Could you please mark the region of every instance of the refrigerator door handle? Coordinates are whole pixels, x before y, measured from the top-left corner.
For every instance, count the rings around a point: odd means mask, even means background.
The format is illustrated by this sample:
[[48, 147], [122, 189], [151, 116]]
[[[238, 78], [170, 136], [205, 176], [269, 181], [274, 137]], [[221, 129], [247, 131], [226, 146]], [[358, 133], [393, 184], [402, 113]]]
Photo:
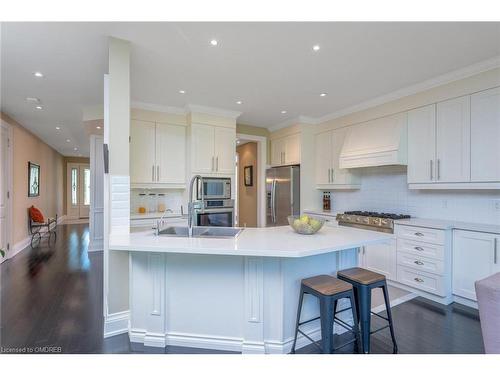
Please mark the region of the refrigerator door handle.
[[276, 179], [273, 179], [272, 185], [271, 198], [271, 214], [273, 223], [276, 223]]

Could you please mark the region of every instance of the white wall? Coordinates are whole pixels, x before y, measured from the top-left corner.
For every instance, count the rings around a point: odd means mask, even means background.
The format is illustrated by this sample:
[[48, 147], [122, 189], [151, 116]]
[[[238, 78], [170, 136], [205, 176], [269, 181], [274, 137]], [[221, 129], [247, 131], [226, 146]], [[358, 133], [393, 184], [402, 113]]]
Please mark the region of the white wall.
[[[500, 201], [500, 191], [490, 190], [408, 190], [407, 185], [406, 167], [400, 166], [390, 166], [386, 167], [361, 168], [362, 185], [360, 190], [346, 191], [332, 191], [332, 210], [342, 212], [346, 210], [363, 210], [409, 214], [416, 217], [441, 219], [485, 223], [500, 223], [500, 209], [495, 209], [495, 204]], [[318, 192], [317, 208], [321, 206], [321, 192]]]

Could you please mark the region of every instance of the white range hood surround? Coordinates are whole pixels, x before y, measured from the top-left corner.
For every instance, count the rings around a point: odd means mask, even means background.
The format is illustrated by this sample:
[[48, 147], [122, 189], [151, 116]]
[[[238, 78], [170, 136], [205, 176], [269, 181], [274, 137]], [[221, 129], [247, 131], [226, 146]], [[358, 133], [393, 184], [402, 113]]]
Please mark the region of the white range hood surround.
[[389, 165], [407, 165], [407, 113], [404, 112], [351, 126], [344, 142], [340, 156], [340, 160], [339, 164], [340, 168], [354, 168], [369, 167]]

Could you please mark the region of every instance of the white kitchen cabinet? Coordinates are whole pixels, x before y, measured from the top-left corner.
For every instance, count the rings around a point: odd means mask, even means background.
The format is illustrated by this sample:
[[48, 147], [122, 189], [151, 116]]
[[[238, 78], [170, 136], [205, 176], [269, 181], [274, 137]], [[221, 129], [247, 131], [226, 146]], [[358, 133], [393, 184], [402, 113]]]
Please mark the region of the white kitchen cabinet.
[[300, 133], [299, 133], [271, 140], [271, 163], [273, 166], [290, 165], [300, 164], [301, 149], [300, 140]]
[[236, 131], [235, 128], [228, 128], [202, 124], [191, 124], [191, 165], [192, 173], [196, 173], [204, 175], [209, 174], [234, 174], [235, 170]]
[[318, 188], [323, 189], [337, 189], [348, 188], [350, 189], [359, 187], [360, 182], [359, 177], [353, 173], [351, 169], [340, 169], [339, 162], [340, 155], [342, 148], [348, 130], [346, 127], [334, 130], [317, 134], [315, 142], [315, 153], [316, 183]]
[[475, 281], [482, 279], [500, 271], [500, 258], [499, 250], [500, 234], [485, 233], [461, 230], [455, 230], [453, 238], [453, 294], [476, 301], [475, 285]]
[[235, 142], [236, 136], [235, 129], [231, 128], [217, 127], [215, 129], [215, 139], [214, 143], [215, 147], [215, 169], [217, 173], [226, 174], [230, 174], [235, 173], [235, 152], [236, 146]]
[[130, 148], [130, 168], [131, 184], [144, 184], [153, 186], [159, 184], [181, 186], [185, 184], [186, 136], [185, 127], [176, 125], [146, 121], [132, 120], [131, 125]]
[[396, 280], [397, 277], [396, 272], [397, 267], [396, 254], [396, 240], [390, 240], [390, 242], [373, 245], [369, 245], [365, 246], [360, 249], [360, 265], [365, 268], [378, 273], [385, 275], [388, 280]]
[[436, 109], [436, 182], [466, 182], [470, 181], [470, 96], [466, 96], [438, 103]]
[[186, 135], [186, 130], [184, 126], [170, 125], [168, 124], [156, 123], [156, 150], [157, 182], [169, 184], [185, 184]]
[[476, 182], [500, 182], [500, 87], [477, 93], [471, 96], [471, 181]]
[[148, 184], [156, 182], [154, 176], [156, 167], [155, 152], [155, 128], [156, 126], [154, 122], [131, 120], [130, 139], [130, 171], [131, 183]]
[[408, 112], [408, 160], [407, 177], [408, 183], [430, 183], [434, 181], [434, 165], [436, 157], [435, 141], [436, 133], [436, 104], [431, 105], [415, 109]]

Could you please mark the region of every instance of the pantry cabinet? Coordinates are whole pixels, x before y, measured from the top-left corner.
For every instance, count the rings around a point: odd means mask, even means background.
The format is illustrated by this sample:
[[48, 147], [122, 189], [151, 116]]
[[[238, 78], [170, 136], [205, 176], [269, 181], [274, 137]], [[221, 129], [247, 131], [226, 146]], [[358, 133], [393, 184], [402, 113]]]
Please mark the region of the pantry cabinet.
[[349, 128], [341, 128], [335, 130], [317, 134], [315, 141], [315, 150], [316, 184], [318, 189], [346, 189], [359, 188], [360, 182], [359, 176], [355, 175], [353, 171], [349, 169], [340, 169], [339, 164], [340, 155], [345, 138]]
[[272, 166], [293, 165], [300, 164], [301, 151], [300, 138], [300, 133], [299, 133], [271, 140], [271, 162]]
[[191, 124], [191, 165], [192, 173], [205, 174], [234, 174], [235, 170], [235, 166], [236, 132], [235, 128], [223, 127], [201, 124]]
[[180, 186], [185, 184], [186, 130], [184, 126], [162, 123], [146, 121], [132, 120], [130, 134], [130, 168], [131, 184], [162, 185], [166, 187], [170, 185]]
[[453, 238], [453, 294], [476, 301], [475, 285], [475, 281], [480, 280], [500, 271], [500, 251], [499, 246], [500, 238], [500, 234], [496, 234], [477, 232], [462, 230], [455, 230]]
[[500, 87], [473, 94], [471, 99], [471, 181], [476, 182], [491, 182], [500, 181]]

